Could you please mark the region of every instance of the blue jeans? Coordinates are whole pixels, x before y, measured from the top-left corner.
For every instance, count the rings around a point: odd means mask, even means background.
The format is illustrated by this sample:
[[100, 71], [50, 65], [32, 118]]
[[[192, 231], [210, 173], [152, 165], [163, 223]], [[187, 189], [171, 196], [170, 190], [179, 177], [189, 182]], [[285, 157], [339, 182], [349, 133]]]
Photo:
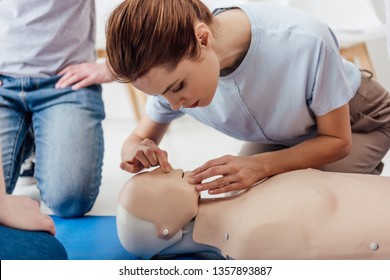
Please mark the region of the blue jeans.
[[0, 225], [0, 259], [3, 260], [63, 260], [68, 259], [67, 253], [63, 245], [53, 236], [49, 232], [35, 231], [27, 231], [14, 229]]
[[91, 209], [97, 197], [101, 181], [102, 165], [104, 149], [103, 132], [101, 123], [105, 116], [100, 85], [95, 85], [75, 91], [68, 87], [64, 89], [54, 89], [59, 76], [47, 78], [13, 78], [0, 75], [0, 79], [3, 84], [0, 88], [0, 137], [3, 155], [3, 166], [7, 193], [12, 193], [19, 175], [21, 164], [30, 154], [35, 144], [35, 172], [34, 176], [37, 180], [42, 201], [56, 214], [63, 217], [73, 217], [82, 215]]

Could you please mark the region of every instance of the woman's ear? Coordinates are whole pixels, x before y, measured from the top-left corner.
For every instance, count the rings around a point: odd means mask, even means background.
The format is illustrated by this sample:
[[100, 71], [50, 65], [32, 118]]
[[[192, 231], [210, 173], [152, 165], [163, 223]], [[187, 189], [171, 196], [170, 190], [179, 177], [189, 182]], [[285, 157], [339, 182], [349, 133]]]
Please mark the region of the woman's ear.
[[212, 36], [211, 32], [209, 28], [206, 24], [202, 23], [198, 23], [195, 27], [195, 33], [197, 37], [199, 43], [201, 47], [205, 47], [207, 48], [211, 47], [211, 42]]

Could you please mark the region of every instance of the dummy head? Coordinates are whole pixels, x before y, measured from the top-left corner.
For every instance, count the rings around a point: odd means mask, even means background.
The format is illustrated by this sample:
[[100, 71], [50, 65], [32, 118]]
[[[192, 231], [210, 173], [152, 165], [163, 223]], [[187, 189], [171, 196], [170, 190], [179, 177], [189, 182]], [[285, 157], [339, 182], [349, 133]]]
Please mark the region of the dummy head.
[[212, 22], [212, 15], [207, 7], [200, 0], [153, 0], [149, 1], [139, 0], [126, 0], [113, 11], [108, 21], [106, 32], [107, 42], [106, 50], [110, 68], [111, 76], [116, 80], [124, 82], [130, 82], [134, 81], [148, 73], [152, 67], [163, 66], [172, 71], [182, 59], [194, 59], [198, 57], [200, 53], [198, 40], [194, 30], [194, 25], [198, 22], [202, 22], [209, 26]]
[[182, 238], [182, 229], [189, 221], [195, 217], [198, 209], [198, 203], [199, 195], [194, 186], [188, 183], [188, 174], [179, 169], [174, 170], [169, 173], [164, 173], [161, 168], [157, 168], [150, 172], [145, 172], [134, 175], [131, 179], [127, 181], [120, 194], [117, 216], [117, 227], [119, 239], [126, 250], [136, 255], [146, 259], [167, 248]]

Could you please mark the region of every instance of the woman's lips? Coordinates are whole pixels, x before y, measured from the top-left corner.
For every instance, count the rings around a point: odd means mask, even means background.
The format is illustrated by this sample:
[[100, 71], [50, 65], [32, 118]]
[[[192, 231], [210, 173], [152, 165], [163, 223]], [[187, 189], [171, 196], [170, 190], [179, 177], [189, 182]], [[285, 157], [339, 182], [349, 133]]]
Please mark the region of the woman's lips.
[[189, 106], [185, 106], [185, 108], [194, 108], [198, 106], [199, 102], [199, 100], [197, 101], [193, 104]]

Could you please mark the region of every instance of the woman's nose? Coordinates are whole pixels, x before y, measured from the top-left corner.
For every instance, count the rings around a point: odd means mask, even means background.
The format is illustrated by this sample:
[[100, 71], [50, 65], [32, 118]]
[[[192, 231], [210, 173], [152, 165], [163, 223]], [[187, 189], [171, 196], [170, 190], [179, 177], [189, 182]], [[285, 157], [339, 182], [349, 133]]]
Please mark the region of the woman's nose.
[[177, 111], [179, 110], [183, 103], [183, 100], [181, 99], [179, 100], [172, 100], [169, 102], [172, 110]]

